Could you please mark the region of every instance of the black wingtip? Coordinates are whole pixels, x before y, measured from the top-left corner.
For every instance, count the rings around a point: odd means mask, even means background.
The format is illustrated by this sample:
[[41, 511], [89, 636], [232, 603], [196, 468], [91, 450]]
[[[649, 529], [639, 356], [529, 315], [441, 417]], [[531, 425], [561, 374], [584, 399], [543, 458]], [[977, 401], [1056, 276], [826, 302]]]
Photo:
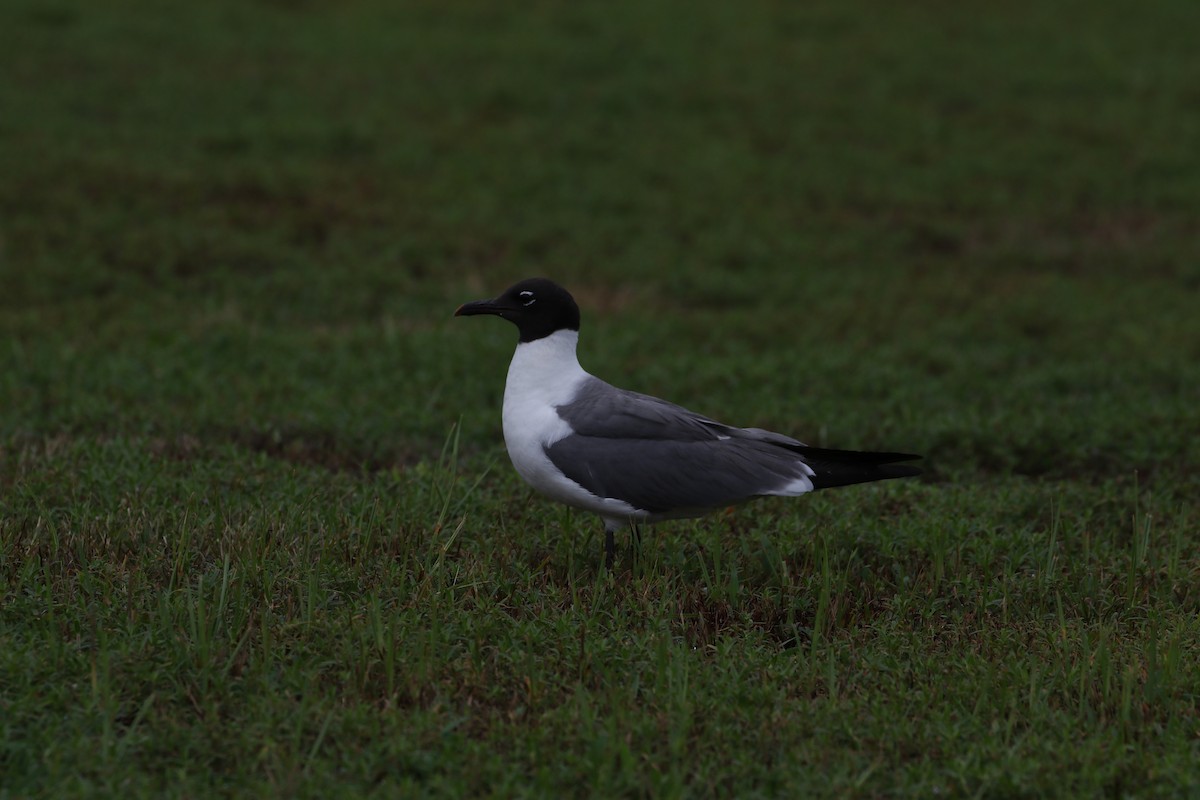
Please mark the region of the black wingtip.
[[899, 453], [837, 450], [804, 446], [795, 449], [816, 473], [812, 480], [814, 489], [833, 488], [861, 483], [910, 477], [921, 475], [921, 470], [913, 465], [896, 463], [921, 459], [920, 455]]

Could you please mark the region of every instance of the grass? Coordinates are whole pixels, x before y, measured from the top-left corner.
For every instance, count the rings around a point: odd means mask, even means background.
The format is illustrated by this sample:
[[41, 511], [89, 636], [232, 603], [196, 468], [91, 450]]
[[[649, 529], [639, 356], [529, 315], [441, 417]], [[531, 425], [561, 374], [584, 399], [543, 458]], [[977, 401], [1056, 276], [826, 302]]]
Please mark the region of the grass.
[[[149, 14], [141, 3], [11, 0], [0, 5], [0, 331], [0, 797], [170, 794], [602, 796], [1182, 796], [1200, 792], [1200, 546], [1200, 230], [1195, 3], [1162, 1], [1137, 13], [1069, 1], [980, 9], [932, 4], [538, 4], [515, 11], [481, 3], [194, 2]], [[924, 452], [924, 478], [750, 504], [730, 514], [658, 526], [607, 575], [598, 522], [531, 496], [506, 463], [498, 411], [513, 330], [498, 321], [452, 320], [453, 308], [539, 273], [574, 290], [584, 309], [583, 365], [617, 384], [670, 398], [725, 421], [784, 430], [817, 445]]]

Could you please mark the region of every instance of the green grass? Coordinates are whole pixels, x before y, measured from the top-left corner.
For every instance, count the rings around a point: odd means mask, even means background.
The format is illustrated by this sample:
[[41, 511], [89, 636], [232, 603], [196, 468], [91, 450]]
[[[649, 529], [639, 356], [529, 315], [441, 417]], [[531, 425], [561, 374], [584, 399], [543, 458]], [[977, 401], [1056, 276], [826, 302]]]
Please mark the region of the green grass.
[[[1200, 793], [1200, 230], [1198, 4], [1165, 0], [1135, 11], [1071, 1], [987, 7], [859, 2], [584, 4], [209, 2], [152, 11], [143, 3], [7, 0], [0, 9], [0, 487], [0, 797], [398, 794], [528, 796], [1182, 796]], [[584, 308], [581, 360], [595, 374], [737, 424], [780, 429], [822, 446], [924, 452], [923, 479], [839, 490], [656, 527], [607, 575], [598, 521], [532, 496], [510, 469], [499, 434], [499, 401], [515, 331], [497, 320], [452, 320], [454, 307], [540, 273], [568, 285]]]

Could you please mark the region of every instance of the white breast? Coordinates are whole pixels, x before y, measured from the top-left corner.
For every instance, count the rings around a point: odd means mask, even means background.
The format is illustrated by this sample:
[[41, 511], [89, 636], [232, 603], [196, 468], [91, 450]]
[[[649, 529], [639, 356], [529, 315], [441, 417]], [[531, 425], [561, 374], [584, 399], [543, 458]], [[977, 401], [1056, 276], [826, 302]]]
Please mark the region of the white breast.
[[555, 407], [571, 402], [582, 384], [591, 377], [579, 364], [576, 355], [578, 331], [560, 330], [544, 338], [518, 344], [509, 368], [503, 403], [503, 429], [507, 450], [514, 467], [524, 480], [540, 492], [557, 501], [611, 518], [641, 517], [625, 502], [596, 496], [558, 471], [545, 453], [544, 448], [574, 432], [558, 414]]

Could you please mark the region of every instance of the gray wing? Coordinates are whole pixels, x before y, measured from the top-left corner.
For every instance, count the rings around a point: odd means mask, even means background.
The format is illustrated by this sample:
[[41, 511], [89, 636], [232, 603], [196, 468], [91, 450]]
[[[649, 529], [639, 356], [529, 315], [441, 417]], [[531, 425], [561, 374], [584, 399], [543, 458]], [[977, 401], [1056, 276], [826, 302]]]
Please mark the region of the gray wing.
[[759, 429], [742, 429], [728, 426], [658, 398], [618, 389], [594, 378], [582, 387], [574, 400], [556, 410], [575, 432], [546, 448], [547, 456], [566, 476], [600, 497], [617, 498], [650, 513], [674, 513], [722, 507], [774, 492], [810, 474], [793, 448], [804, 446], [792, 438]]
[[725, 437], [761, 441], [786, 447], [803, 446], [798, 440], [777, 433], [756, 428], [745, 429], [727, 425], [656, 397], [616, 388], [592, 376], [586, 381], [572, 402], [557, 407], [557, 412], [578, 435], [601, 438], [662, 440], [679, 442], [720, 440]]
[[575, 434], [568, 436], [546, 448], [547, 456], [566, 476], [597, 496], [622, 500], [638, 509], [657, 514], [679, 514], [734, 505], [758, 496], [780, 492], [795, 481], [809, 478], [797, 454], [767, 443], [744, 439], [697, 441], [676, 441], [587, 437]]

